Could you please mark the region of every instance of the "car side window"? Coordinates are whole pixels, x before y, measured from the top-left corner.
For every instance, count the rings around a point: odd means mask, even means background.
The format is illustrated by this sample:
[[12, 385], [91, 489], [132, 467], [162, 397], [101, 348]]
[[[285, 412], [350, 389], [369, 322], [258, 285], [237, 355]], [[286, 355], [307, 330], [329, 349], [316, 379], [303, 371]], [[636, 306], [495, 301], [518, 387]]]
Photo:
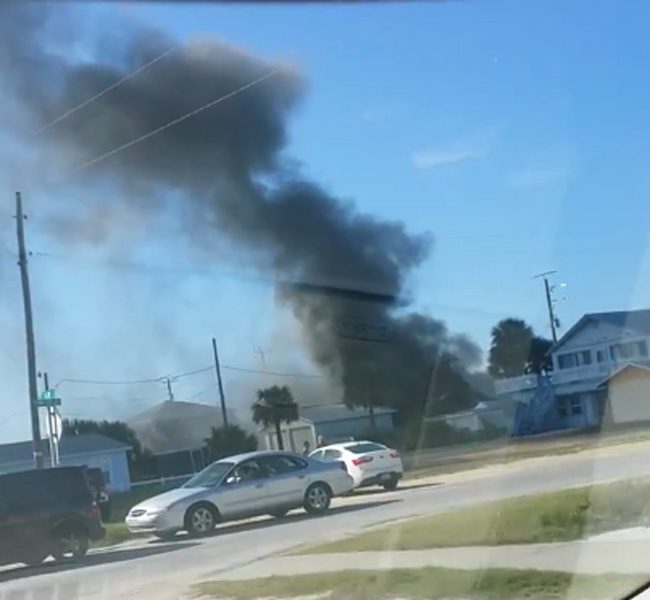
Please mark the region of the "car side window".
[[306, 463], [299, 459], [291, 456], [269, 456], [262, 459], [262, 463], [269, 476], [276, 476], [297, 471], [306, 467]]
[[240, 483], [257, 480], [265, 477], [266, 475], [265, 471], [260, 464], [260, 461], [256, 460], [248, 460], [236, 466], [227, 477], [226, 482], [227, 484]]
[[342, 456], [342, 455], [341, 451], [333, 449], [329, 449], [324, 451], [323, 460], [326, 461], [332, 461], [339, 460]]

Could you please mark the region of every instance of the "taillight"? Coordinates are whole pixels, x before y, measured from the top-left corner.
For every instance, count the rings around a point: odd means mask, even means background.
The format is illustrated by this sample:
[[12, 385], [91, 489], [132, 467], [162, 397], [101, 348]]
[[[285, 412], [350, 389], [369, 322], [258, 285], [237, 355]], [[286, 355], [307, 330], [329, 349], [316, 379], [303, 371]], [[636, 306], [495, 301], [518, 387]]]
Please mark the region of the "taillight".
[[369, 463], [373, 461], [373, 457], [371, 456], [361, 456], [363, 457], [356, 458], [352, 460], [352, 463], [356, 466], [358, 466], [362, 464]]
[[400, 453], [396, 451], [395, 451], [390, 454], [391, 458], [396, 458], [394, 459], [400, 458]]
[[93, 501], [91, 505], [87, 508], [87, 514], [91, 517], [95, 518], [99, 518], [100, 516], [100, 512], [99, 507], [97, 503]]

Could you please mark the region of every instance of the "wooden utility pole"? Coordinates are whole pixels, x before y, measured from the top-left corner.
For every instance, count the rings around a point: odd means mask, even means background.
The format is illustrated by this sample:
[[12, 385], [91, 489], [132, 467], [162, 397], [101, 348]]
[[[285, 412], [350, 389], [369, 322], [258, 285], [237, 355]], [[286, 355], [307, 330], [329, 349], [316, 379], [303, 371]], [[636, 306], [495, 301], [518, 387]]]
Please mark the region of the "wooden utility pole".
[[172, 388], [171, 379], [168, 377], [166, 377], [165, 380], [168, 396], [168, 401], [174, 402], [174, 396]]
[[216, 339], [212, 337], [212, 344], [214, 360], [219, 392], [222, 415], [223, 425], [224, 427], [228, 427], [228, 420], [226, 408], [225, 398], [220, 368], [220, 364], [219, 359]]
[[41, 443], [39, 417], [37, 403], [38, 395], [35, 348], [30, 286], [29, 279], [27, 254], [25, 248], [24, 223], [25, 217], [23, 213], [21, 193], [16, 191], [16, 225], [18, 249], [18, 264], [20, 268], [24, 310], [26, 339], [29, 397], [34, 462], [37, 469], [43, 468], [43, 456]]
[[553, 343], [557, 344], [557, 327], [559, 322], [554, 312], [553, 301], [551, 294], [551, 287], [548, 280], [548, 276], [558, 273], [554, 270], [553, 270], [536, 275], [535, 278], [543, 278], [545, 291], [545, 296]]

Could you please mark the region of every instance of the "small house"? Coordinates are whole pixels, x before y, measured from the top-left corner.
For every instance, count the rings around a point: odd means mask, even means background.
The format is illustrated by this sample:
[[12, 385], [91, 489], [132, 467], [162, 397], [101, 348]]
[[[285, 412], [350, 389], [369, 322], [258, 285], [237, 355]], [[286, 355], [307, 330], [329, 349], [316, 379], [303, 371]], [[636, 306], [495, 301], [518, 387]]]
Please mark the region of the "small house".
[[[371, 416], [368, 409], [356, 407], [351, 409], [343, 403], [307, 406], [301, 407], [299, 411], [299, 420], [288, 423], [282, 423], [281, 430], [285, 449], [289, 449], [297, 452], [301, 451], [305, 442], [309, 442], [311, 449], [315, 448], [320, 435], [329, 443], [371, 436], [372, 428]], [[373, 412], [376, 432], [382, 436], [391, 434], [394, 429], [393, 417], [396, 411], [388, 408], [376, 407]], [[270, 449], [277, 449], [277, 439], [274, 425], [260, 428], [258, 435], [260, 442], [260, 446]]]
[[[210, 437], [212, 428], [218, 429], [224, 425], [221, 410], [217, 406], [198, 403], [168, 400], [158, 404], [128, 419], [127, 424], [135, 433], [143, 448], [153, 455], [152, 476], [160, 477], [175, 476], [197, 472], [209, 464], [210, 460], [206, 450], [206, 439]], [[227, 413], [229, 424], [238, 424], [233, 415], [229, 412]]]
[[620, 368], [602, 382], [598, 387], [606, 392], [606, 401], [602, 425], [606, 427], [612, 425], [623, 425], [650, 422], [650, 367], [643, 365], [632, 363]]
[[[101, 469], [107, 486], [111, 492], [130, 491], [131, 483], [128, 466], [127, 452], [132, 449], [129, 445], [97, 433], [88, 433], [71, 436], [63, 436], [60, 441], [59, 449], [60, 461], [61, 466], [87, 466]], [[18, 471], [29, 470], [34, 467], [33, 448], [31, 441], [18, 442], [0, 445], [0, 473], [6, 473]], [[50, 464], [49, 450], [46, 441], [42, 440], [46, 465]]]

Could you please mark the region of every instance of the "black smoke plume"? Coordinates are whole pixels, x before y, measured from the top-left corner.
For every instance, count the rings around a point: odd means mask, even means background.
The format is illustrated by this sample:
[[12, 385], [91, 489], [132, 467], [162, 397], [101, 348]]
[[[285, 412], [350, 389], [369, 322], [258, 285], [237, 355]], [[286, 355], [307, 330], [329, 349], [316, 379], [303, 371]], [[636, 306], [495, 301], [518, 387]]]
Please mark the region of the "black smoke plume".
[[[106, 185], [120, 190], [130, 209], [174, 210], [187, 217], [197, 243], [222, 234], [254, 256], [260, 268], [271, 270], [279, 282], [277, 298], [290, 305], [303, 327], [306, 342], [315, 361], [344, 389], [346, 403], [393, 406], [408, 414], [421, 414], [432, 375], [436, 375], [431, 397], [436, 411], [469, 404], [469, 394], [461, 373], [478, 360], [478, 350], [467, 338], [449, 335], [443, 323], [421, 314], [409, 314], [403, 297], [406, 278], [429, 254], [431, 236], [409, 234], [401, 223], [381, 220], [365, 215], [299, 174], [285, 153], [288, 117], [305, 92], [306, 83], [297, 71], [286, 65], [271, 63], [215, 41], [179, 45], [168, 56], [42, 133], [37, 140], [69, 163], [73, 177], [90, 185]], [[62, 50], [64, 29], [37, 6], [17, 8], [5, 4], [0, 19], [3, 45], [0, 63], [7, 89], [16, 91], [35, 131], [178, 43], [160, 32], [127, 26], [99, 40], [93, 61], [75, 59]], [[181, 123], [93, 164], [91, 160], [269, 74], [268, 78]], [[73, 167], [91, 163], [79, 171]]]

